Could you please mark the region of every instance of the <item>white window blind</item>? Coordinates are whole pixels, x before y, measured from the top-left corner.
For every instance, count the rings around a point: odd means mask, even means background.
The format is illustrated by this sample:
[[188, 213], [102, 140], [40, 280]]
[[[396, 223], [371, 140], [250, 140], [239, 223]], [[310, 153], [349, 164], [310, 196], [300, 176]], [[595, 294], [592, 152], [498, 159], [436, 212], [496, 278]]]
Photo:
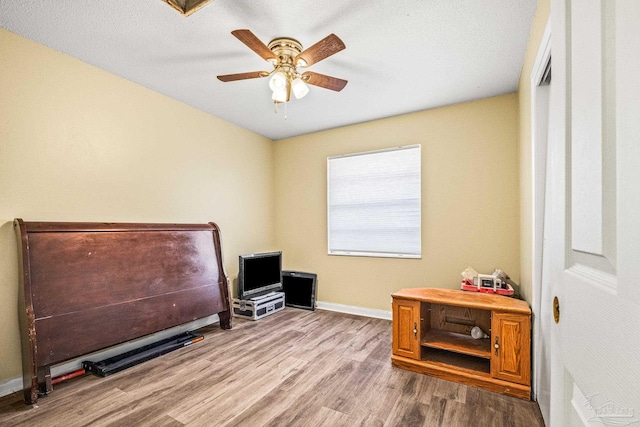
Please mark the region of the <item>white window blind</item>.
[[421, 145], [414, 145], [394, 149], [331, 157], [327, 159], [328, 177], [328, 254], [338, 255], [421, 258]]

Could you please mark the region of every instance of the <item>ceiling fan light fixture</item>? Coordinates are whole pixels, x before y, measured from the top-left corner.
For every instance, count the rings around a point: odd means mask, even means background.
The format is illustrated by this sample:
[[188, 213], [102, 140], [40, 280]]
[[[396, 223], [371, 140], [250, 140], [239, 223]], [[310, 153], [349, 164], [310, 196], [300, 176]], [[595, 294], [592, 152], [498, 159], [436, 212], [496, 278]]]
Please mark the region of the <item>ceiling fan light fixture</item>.
[[[237, 29], [230, 33], [274, 67], [271, 71], [259, 71], [222, 75], [217, 76], [218, 80], [226, 82], [249, 79], [269, 77], [269, 87], [272, 91], [272, 99], [276, 106], [276, 112], [279, 103], [285, 103], [285, 119], [286, 117], [286, 105], [290, 101], [292, 92], [297, 99], [301, 99], [309, 93], [309, 85], [323, 88], [339, 92], [346, 86], [347, 80], [340, 79], [311, 71], [300, 73], [297, 68], [311, 66], [346, 48], [344, 44], [336, 34], [331, 34], [303, 51], [302, 45], [296, 40], [288, 37], [281, 37], [271, 40], [267, 46], [248, 29]], [[163, 0], [167, 1], [182, 1], [180, 0]]]
[[299, 76], [292, 81], [291, 85], [294, 96], [298, 99], [300, 99], [307, 95], [309, 91], [309, 88], [303, 81]]
[[285, 73], [281, 71], [274, 72], [269, 82], [269, 86], [271, 90], [275, 92], [278, 89], [286, 89], [287, 83], [287, 77]]

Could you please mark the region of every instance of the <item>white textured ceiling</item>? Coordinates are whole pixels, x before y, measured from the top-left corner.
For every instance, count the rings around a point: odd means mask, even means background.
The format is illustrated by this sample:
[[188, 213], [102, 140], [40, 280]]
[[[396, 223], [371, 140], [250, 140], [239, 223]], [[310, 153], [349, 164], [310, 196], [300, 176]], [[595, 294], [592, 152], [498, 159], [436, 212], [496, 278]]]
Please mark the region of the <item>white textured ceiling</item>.
[[[161, 0], [0, 0], [0, 26], [6, 29], [274, 140], [516, 91], [537, 0], [215, 0], [186, 18]], [[287, 120], [281, 106], [275, 115], [267, 78], [224, 83], [216, 79], [217, 75], [272, 69], [269, 64], [230, 34], [233, 29], [249, 29], [266, 44], [275, 37], [293, 37], [308, 47], [333, 32], [345, 42], [346, 49], [308, 68], [312, 71], [348, 80], [347, 86], [340, 93], [312, 86], [309, 94], [302, 100], [293, 99], [287, 106]]]

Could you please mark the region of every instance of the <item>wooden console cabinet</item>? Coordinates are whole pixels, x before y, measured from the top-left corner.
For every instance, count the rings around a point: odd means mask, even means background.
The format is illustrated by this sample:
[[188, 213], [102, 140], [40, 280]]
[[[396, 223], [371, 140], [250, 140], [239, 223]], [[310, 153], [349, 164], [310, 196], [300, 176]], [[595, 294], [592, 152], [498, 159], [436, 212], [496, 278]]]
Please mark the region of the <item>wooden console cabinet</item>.
[[[397, 367], [441, 378], [487, 389], [496, 392], [529, 400], [531, 395], [530, 376], [530, 357], [531, 311], [525, 301], [496, 295], [468, 292], [450, 289], [418, 288], [402, 290], [393, 294], [393, 333], [392, 364]], [[473, 339], [469, 333], [474, 326], [480, 327], [491, 338]]]

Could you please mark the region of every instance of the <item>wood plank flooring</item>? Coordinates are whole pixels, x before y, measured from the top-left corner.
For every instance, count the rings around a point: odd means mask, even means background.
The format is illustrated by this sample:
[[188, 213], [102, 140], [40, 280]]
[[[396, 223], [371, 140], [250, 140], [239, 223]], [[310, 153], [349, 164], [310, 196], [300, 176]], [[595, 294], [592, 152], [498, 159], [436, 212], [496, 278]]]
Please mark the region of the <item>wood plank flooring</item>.
[[105, 378], [88, 375], [59, 384], [49, 396], [41, 398], [34, 409], [24, 404], [21, 392], [0, 398], [0, 426], [145, 426], [164, 427], [199, 426], [472, 426], [543, 426], [537, 404], [391, 367], [391, 322], [319, 310], [314, 312], [288, 308], [256, 322], [235, 318], [233, 330], [223, 331], [216, 325], [204, 329], [205, 340]]

